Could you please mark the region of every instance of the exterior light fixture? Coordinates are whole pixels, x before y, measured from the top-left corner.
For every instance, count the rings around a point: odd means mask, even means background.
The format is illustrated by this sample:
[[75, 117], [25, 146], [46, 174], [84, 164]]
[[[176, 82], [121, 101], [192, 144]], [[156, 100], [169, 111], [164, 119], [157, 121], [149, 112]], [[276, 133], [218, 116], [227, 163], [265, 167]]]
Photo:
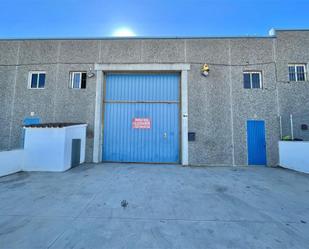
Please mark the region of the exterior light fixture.
[[88, 73], [87, 71], [87, 77], [90, 78], [94, 77], [95, 75], [95, 74], [90, 66]]
[[204, 64], [201, 69], [202, 76], [203, 74], [206, 78], [208, 76], [210, 69], [209, 71], [209, 67], [208, 64]]

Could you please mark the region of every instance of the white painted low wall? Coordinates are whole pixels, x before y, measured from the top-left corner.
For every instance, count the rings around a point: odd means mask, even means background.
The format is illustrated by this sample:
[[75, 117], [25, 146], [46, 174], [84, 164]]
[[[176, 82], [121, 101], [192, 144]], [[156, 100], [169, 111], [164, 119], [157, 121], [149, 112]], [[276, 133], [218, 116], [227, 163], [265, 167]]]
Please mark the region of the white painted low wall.
[[84, 163], [85, 159], [86, 128], [87, 124], [76, 125], [59, 128], [25, 128], [25, 137], [23, 171], [51, 171], [62, 172], [71, 168], [71, 159], [72, 139], [81, 139], [81, 146], [80, 163]]
[[83, 124], [81, 125], [75, 125], [59, 128], [26, 128], [25, 137], [24, 149], [0, 152], [0, 177], [21, 171], [54, 171], [61, 172], [67, 170], [71, 167], [72, 139], [81, 139], [80, 158], [79, 162], [83, 163], [85, 160], [86, 132], [87, 124]]
[[292, 169], [300, 172], [309, 173], [309, 142], [305, 141], [279, 141], [279, 146], [280, 166], [281, 166], [285, 168]]
[[13, 150], [9, 151], [1, 151], [0, 154], [0, 177], [3, 176], [18, 172], [22, 170], [22, 166], [24, 151], [22, 150]]

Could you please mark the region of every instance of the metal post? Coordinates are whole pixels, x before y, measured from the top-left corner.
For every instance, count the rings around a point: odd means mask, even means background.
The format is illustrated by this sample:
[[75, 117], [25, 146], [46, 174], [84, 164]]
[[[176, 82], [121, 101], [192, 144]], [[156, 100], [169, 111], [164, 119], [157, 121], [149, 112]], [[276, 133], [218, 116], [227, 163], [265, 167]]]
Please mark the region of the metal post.
[[291, 139], [294, 140], [294, 136], [293, 125], [293, 116], [294, 115], [290, 114], [290, 118], [291, 132]]
[[282, 131], [282, 117], [280, 114], [279, 119], [280, 133], [280, 138], [282, 141], [283, 136]]

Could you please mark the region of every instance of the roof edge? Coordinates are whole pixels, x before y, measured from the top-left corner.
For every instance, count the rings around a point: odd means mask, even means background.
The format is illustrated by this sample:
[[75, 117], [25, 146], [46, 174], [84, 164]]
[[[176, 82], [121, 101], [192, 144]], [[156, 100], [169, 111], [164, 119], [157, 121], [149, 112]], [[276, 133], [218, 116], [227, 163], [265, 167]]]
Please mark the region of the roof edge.
[[301, 28], [299, 29], [275, 29], [275, 31], [282, 32], [288, 32], [286, 31], [293, 32], [293, 31], [296, 32], [303, 31], [308, 32], [309, 30], [309, 28]]
[[269, 31], [269, 36], [271, 36], [275, 37], [277, 32], [309, 32], [309, 29], [303, 29], [305, 28], [301, 29], [302, 28], [298, 29], [279, 29], [271, 28]]
[[198, 39], [271, 39], [276, 38], [276, 32], [309, 32], [309, 27], [308, 29], [304, 28], [294, 29], [281, 29], [273, 28], [269, 30], [269, 35], [261, 36], [248, 35], [232, 36], [145, 36], [123, 37], [114, 37], [110, 36], [104, 37], [34, 37], [8, 38], [0, 37], [0, 41], [34, 41], [57, 40], [162, 40], [175, 40]]
[[275, 37], [273, 36], [221, 36], [223, 37], [217, 36], [169, 36], [163, 37], [157, 36], [149, 37], [137, 36], [135, 37], [57, 37], [35, 38], [0, 38], [0, 41], [34, 41], [55, 40], [179, 40], [200, 39], [271, 39]]

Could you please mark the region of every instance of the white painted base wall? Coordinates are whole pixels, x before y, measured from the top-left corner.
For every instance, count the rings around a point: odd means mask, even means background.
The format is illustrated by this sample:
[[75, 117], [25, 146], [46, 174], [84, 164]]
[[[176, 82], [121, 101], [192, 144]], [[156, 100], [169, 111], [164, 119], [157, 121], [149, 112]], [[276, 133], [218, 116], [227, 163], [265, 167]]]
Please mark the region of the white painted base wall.
[[25, 128], [25, 140], [24, 149], [19, 150], [5, 151], [0, 152], [0, 177], [21, 171], [53, 171], [60, 172], [70, 169], [71, 165], [72, 139], [81, 139], [80, 163], [84, 163], [85, 159], [86, 133], [87, 124], [76, 125], [59, 128]]
[[280, 166], [290, 169], [305, 173], [309, 173], [309, 142], [305, 141], [279, 141], [279, 146]]
[[11, 151], [1, 151], [0, 154], [0, 177], [18, 172], [22, 170], [22, 166], [24, 151], [22, 150], [13, 150]]
[[51, 171], [62, 172], [71, 168], [71, 159], [72, 139], [81, 139], [81, 146], [80, 163], [84, 163], [85, 159], [86, 130], [87, 125], [77, 125], [60, 128], [25, 128], [25, 137], [24, 152], [23, 171]]

